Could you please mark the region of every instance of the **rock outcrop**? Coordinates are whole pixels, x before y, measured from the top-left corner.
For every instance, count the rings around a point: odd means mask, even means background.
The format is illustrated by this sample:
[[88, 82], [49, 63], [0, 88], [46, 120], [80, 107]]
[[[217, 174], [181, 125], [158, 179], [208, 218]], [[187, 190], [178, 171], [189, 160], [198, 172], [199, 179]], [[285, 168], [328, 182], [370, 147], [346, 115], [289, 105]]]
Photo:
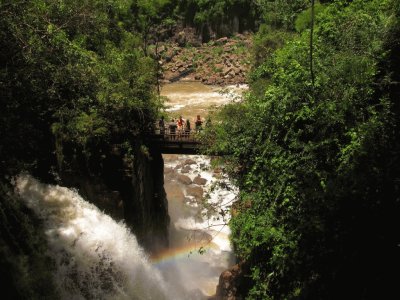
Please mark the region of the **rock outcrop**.
[[164, 162], [161, 153], [153, 148], [147, 152], [142, 151], [142, 146], [137, 146], [134, 155], [132, 178], [132, 185], [130, 201], [125, 201], [125, 209], [124, 213], [126, 222], [130, 224], [140, 243], [151, 252], [158, 251], [168, 246], [168, 228], [169, 224], [168, 205], [164, 188]]
[[[169, 42], [163, 43], [157, 51], [160, 57], [159, 62], [162, 71], [161, 78], [166, 82], [171, 82], [179, 80], [193, 80], [200, 81], [206, 84], [212, 85], [247, 84], [247, 76], [250, 66], [250, 60], [251, 34], [238, 34], [231, 38], [224, 37], [207, 43], [192, 42], [195, 40], [191, 35], [181, 33], [181, 40], [177, 38]], [[186, 46], [182, 46], [183, 40], [186, 41]]]
[[203, 178], [199, 175], [197, 176], [193, 179], [193, 183], [199, 185], [205, 185], [207, 183], [207, 179]]
[[215, 296], [210, 297], [208, 300], [243, 300], [247, 294], [251, 285], [251, 282], [248, 275], [249, 271], [248, 265], [242, 262], [233, 266], [232, 268], [221, 273]]
[[63, 170], [60, 174], [62, 184], [71, 187], [77, 188], [80, 194], [87, 200], [97, 206], [116, 220], [123, 220], [129, 226], [141, 245], [150, 252], [155, 252], [168, 246], [168, 230], [169, 222], [168, 207], [164, 185], [164, 163], [161, 153], [156, 150], [146, 148], [137, 140], [132, 154], [127, 155], [116, 145], [100, 157], [93, 158], [91, 164], [96, 165], [96, 172], [89, 172], [81, 163], [77, 163], [78, 167], [71, 163], [71, 167]]

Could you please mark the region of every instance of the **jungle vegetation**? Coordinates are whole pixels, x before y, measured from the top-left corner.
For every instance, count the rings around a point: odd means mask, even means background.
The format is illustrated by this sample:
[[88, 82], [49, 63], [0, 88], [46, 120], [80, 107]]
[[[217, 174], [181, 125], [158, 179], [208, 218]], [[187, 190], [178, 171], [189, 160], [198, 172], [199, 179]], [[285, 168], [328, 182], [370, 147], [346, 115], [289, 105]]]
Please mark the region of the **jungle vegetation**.
[[51, 263], [42, 253], [45, 242], [40, 222], [12, 196], [11, 177], [22, 171], [28, 171], [45, 180], [51, 178], [53, 169], [74, 168], [74, 160], [89, 172], [96, 171], [91, 162], [100, 160], [115, 145], [128, 152], [131, 145], [154, 122], [162, 105], [156, 92], [157, 64], [148, 49], [160, 28], [172, 28], [178, 24], [195, 27], [205, 40], [246, 30], [255, 31], [253, 53], [253, 70], [249, 77], [250, 91], [241, 103], [227, 105], [213, 117], [213, 127], [208, 130], [209, 154], [224, 153], [224, 164], [241, 192], [232, 210], [232, 241], [237, 255], [246, 267], [240, 292], [245, 299], [384, 299], [395, 290], [399, 269], [400, 141], [399, 137], [400, 3], [395, 0], [252, 0], [111, 0], [63, 1], [41, 0], [24, 1], [0, 0], [0, 268], [10, 272], [1, 278], [6, 293], [17, 299], [57, 299], [57, 291], [52, 290]]
[[124, 151], [128, 151], [138, 136], [155, 121], [160, 106], [155, 87], [155, 61], [143, 52], [141, 33], [132, 29], [132, 1], [101, 0], [77, 1], [62, 1], [42, 0], [26, 1], [0, 0], [0, 155], [0, 264], [3, 293], [15, 299], [57, 299], [57, 292], [52, 285], [51, 269], [53, 265], [43, 254], [46, 244], [40, 222], [12, 196], [11, 177], [25, 170], [46, 181], [54, 180], [52, 173], [79, 165], [82, 170], [91, 173], [115, 144]]
[[213, 148], [210, 152], [225, 153], [224, 162], [241, 192], [232, 212], [233, 217], [230, 223], [235, 252], [247, 267], [247, 282], [242, 283], [245, 299], [385, 299], [395, 292], [399, 257], [400, 153], [399, 133], [400, 5], [399, 1], [355, 0], [338, 0], [312, 4], [308, 1], [263, 1], [267, 4], [286, 5], [287, 10], [281, 10], [263, 23], [255, 37], [254, 66], [250, 79], [251, 88], [244, 101], [226, 106], [214, 118], [218, 120], [208, 134], [209, 144]]

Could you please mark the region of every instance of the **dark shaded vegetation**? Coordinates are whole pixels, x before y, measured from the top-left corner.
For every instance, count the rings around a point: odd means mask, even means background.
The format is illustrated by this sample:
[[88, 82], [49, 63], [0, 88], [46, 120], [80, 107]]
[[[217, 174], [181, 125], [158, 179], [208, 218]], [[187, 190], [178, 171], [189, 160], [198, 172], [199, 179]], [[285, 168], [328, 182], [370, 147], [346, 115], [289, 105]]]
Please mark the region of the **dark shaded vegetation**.
[[252, 31], [256, 30], [260, 17], [258, 5], [254, 1], [241, 0], [233, 0], [229, 1], [225, 0], [209, 0], [205, 1], [199, 0], [185, 0], [178, 3], [177, 10], [183, 19], [185, 25], [195, 27], [201, 35], [203, 42], [208, 42], [210, 39], [225, 36], [229, 36], [235, 33], [242, 32], [248, 30]]
[[[250, 266], [249, 277], [251, 288], [243, 295], [250, 299], [387, 299], [396, 294], [396, 283], [399, 265], [400, 160], [399, 125], [399, 20], [400, 6], [398, 1], [343, 1], [327, 3], [315, 10], [315, 19], [312, 61], [315, 79], [310, 72], [310, 9], [299, 13], [296, 8], [291, 12], [299, 18], [281, 16], [289, 23], [281, 22], [265, 25], [256, 36], [256, 64], [251, 79], [252, 89], [243, 102], [226, 106], [215, 118], [219, 119], [209, 131], [208, 138], [215, 151], [226, 153], [225, 162], [233, 178], [241, 190], [239, 200], [235, 205], [231, 222], [232, 236], [236, 254]], [[297, 23], [298, 33], [294, 32]]]
[[8, 170], [20, 162], [37, 167], [42, 158], [46, 161], [56, 149], [59, 166], [63, 168], [62, 143], [68, 143], [73, 146], [73, 151], [85, 154], [87, 158], [102, 148], [101, 144], [119, 143], [137, 135], [151, 124], [156, 115], [159, 104], [154, 92], [155, 76], [153, 60], [145, 56], [140, 49], [141, 41], [137, 35], [126, 30], [124, 20], [129, 13], [130, 5], [125, 7], [118, 1], [103, 2], [89, 1], [84, 5], [77, 1], [72, 1], [68, 5], [49, 1], [34, 1], [26, 3], [18, 3], [3, 1], [1, 13], [1, 94], [2, 108], [1, 115], [2, 157], [8, 159], [2, 161], [2, 170]]
[[161, 104], [156, 94], [155, 62], [143, 52], [141, 34], [132, 30], [132, 1], [49, 1], [45, 0], [31, 1], [15, 1], [1, 0], [0, 5], [0, 119], [1, 242], [1, 253], [2, 287], [7, 286], [8, 295], [14, 299], [57, 299], [51, 277], [52, 263], [45, 254], [46, 244], [40, 224], [13, 194], [13, 187], [9, 185], [12, 177], [23, 171], [27, 171], [44, 181], [55, 181], [54, 174], [71, 171], [89, 176], [104, 176], [108, 184], [113, 185], [113, 174], [105, 174], [111, 169], [115, 171], [118, 165], [111, 166], [116, 155], [131, 154], [133, 146], [140, 143], [140, 135], [153, 124]]
[[[236, 33], [241, 33], [245, 31], [256, 31], [260, 23], [263, 19], [262, 9], [267, 1], [229, 0], [139, 0], [133, 1], [132, 10], [135, 17], [132, 20], [132, 24], [135, 29], [142, 34], [143, 40], [146, 47], [150, 44], [160, 40], [167, 39], [177, 32], [173, 32], [188, 27], [194, 28], [202, 41], [207, 42], [213, 39], [225, 36], [230, 36]], [[275, 7], [276, 11], [282, 8]], [[270, 7], [265, 9], [269, 11]]]

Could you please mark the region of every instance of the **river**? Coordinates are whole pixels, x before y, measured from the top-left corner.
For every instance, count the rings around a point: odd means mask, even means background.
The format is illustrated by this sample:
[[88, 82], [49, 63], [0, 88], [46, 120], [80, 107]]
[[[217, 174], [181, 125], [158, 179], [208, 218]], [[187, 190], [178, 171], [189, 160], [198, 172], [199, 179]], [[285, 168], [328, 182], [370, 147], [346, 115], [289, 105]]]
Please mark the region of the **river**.
[[[168, 278], [174, 278], [183, 283], [188, 290], [197, 291], [198, 299], [204, 299], [208, 296], [215, 294], [220, 274], [234, 263], [234, 257], [229, 240], [230, 231], [227, 223], [230, 217], [229, 209], [237, 194], [237, 190], [232, 186], [221, 168], [211, 169], [211, 157], [196, 155], [163, 155], [165, 163], [165, 181], [164, 185], [167, 193], [169, 214], [171, 218], [170, 235], [170, 248], [162, 260], [164, 264], [158, 268]], [[198, 82], [188, 82], [183, 81], [165, 85], [161, 90], [161, 95], [166, 97], [166, 110], [170, 118], [177, 119], [180, 115], [185, 119], [189, 119], [192, 125], [198, 114], [204, 121], [213, 108], [239, 99], [246, 86], [230, 86], [223, 89], [218, 87], [208, 86]]]

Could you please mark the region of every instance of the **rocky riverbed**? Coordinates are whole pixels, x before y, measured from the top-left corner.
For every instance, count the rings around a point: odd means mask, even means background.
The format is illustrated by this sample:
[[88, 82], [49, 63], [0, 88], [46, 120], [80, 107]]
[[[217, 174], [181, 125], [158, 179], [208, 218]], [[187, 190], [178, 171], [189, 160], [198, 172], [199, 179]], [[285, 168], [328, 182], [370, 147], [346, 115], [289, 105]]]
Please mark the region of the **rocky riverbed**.
[[186, 299], [201, 300], [205, 299], [215, 294], [220, 274], [235, 263], [229, 239], [230, 230], [227, 224], [230, 217], [230, 208], [237, 194], [237, 189], [230, 184], [222, 168], [211, 168], [210, 157], [199, 155], [164, 155], [165, 166], [164, 172], [169, 214], [171, 219], [170, 232], [170, 245], [168, 253], [162, 253], [152, 259], [172, 284], [177, 279], [184, 284], [185, 289], [192, 295]]
[[199, 81], [208, 85], [219, 85], [221, 86], [247, 83], [247, 76], [250, 66], [250, 51], [252, 43], [252, 34], [238, 34], [230, 38], [225, 37], [206, 43], [201, 44], [197, 40], [191, 39], [187, 35], [181, 38], [185, 42], [180, 42], [179, 38], [166, 43], [162, 43], [157, 50], [160, 59], [159, 64], [161, 68], [161, 77], [164, 82], [171, 82], [181, 80]]

